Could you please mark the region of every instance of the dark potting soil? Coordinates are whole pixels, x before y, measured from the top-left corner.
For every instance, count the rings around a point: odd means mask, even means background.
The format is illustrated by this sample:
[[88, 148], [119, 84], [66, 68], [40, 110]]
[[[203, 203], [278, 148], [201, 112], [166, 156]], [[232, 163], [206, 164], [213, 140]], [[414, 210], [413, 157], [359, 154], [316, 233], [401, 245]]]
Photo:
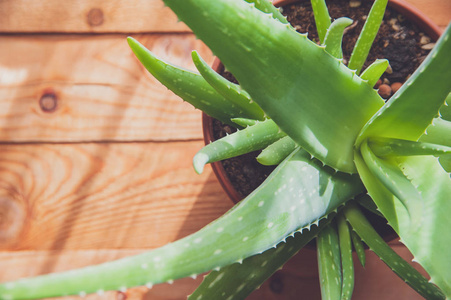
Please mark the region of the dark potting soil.
[[[366, 63], [364, 69], [377, 59], [385, 58], [389, 60], [392, 71], [386, 71], [376, 86], [383, 98], [389, 98], [395, 89], [405, 82], [426, 57], [433, 45], [429, 37], [420, 31], [416, 26], [392, 9], [388, 8], [385, 14], [383, 22], [374, 43]], [[229, 179], [236, 189], [244, 198], [260, 185], [274, 169], [274, 167], [263, 166], [256, 161], [258, 151], [223, 161], [222, 164], [228, 175]], [[345, 16], [350, 18], [355, 22], [346, 29], [343, 41], [343, 61], [346, 65], [372, 4], [372, 1], [358, 0], [335, 0], [328, 3], [329, 13], [333, 19]], [[318, 37], [311, 5], [309, 0], [283, 7], [282, 12], [297, 31], [303, 33], [308, 32], [308, 38], [318, 43]], [[218, 139], [235, 131], [233, 127], [214, 120], [214, 138]], [[223, 72], [223, 76], [232, 81], [237, 82], [230, 73]]]
[[[384, 20], [380, 28], [366, 62], [364, 69], [377, 59], [388, 59], [393, 72], [387, 72], [381, 77], [382, 81], [390, 85], [396, 82], [403, 83], [410, 76], [426, 57], [433, 45], [430, 38], [420, 31], [416, 26], [392, 9], [388, 8], [384, 16]], [[345, 16], [353, 20], [353, 24], [346, 29], [343, 41], [343, 50], [344, 62], [346, 65], [366, 19], [373, 1], [357, 0], [335, 0], [328, 4], [330, 16], [334, 19]], [[308, 32], [309, 39], [319, 43], [313, 13], [311, 7], [310, 1], [303, 1], [302, 4], [293, 4], [282, 8], [290, 23], [295, 24], [295, 28], [302, 33]]]

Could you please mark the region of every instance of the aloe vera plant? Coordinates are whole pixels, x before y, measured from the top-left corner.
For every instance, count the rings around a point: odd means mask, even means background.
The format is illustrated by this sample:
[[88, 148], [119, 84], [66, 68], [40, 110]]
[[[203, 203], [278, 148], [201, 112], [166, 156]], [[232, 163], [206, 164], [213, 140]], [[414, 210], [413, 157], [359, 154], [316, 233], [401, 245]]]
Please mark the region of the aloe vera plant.
[[[351, 253], [353, 246], [364, 264], [363, 241], [397, 274], [428, 300], [451, 298], [451, 263], [449, 256], [451, 237], [446, 231], [451, 225], [451, 182], [450, 178], [451, 126], [449, 103], [451, 88], [451, 25], [444, 33], [428, 57], [397, 93], [386, 103], [372, 87], [385, 70], [387, 62], [380, 59], [360, 73], [388, 0], [376, 0], [350, 60], [352, 69], [342, 63], [341, 40], [344, 28], [350, 24], [350, 19], [340, 18], [331, 23], [324, 1], [312, 0], [322, 45], [317, 45], [295, 30], [268, 0], [164, 0], [166, 4], [203, 40], [239, 81], [240, 86], [227, 81], [212, 71], [195, 52], [192, 57], [199, 72], [183, 70], [159, 59], [131, 37], [128, 41], [136, 56], [157, 79], [185, 100], [223, 122], [234, 125], [241, 130], [205, 146], [194, 158], [194, 169], [201, 173], [205, 164], [264, 148], [258, 160], [265, 164], [279, 165], [262, 185], [222, 217], [192, 235], [147, 253], [96, 266], [0, 284], [0, 299], [28, 299], [119, 290], [140, 285], [149, 286], [213, 270], [189, 299], [243, 299], [256, 288], [310, 240], [317, 238], [322, 299], [351, 299], [354, 281]], [[366, 220], [359, 207], [364, 206], [384, 216], [429, 275], [429, 281], [391, 250]]]

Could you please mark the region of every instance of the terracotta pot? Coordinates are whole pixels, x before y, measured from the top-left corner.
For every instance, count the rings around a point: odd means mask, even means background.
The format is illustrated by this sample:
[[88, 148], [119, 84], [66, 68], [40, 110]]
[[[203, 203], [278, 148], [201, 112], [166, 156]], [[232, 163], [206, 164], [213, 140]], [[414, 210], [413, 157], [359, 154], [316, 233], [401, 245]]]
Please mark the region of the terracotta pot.
[[[442, 30], [420, 11], [416, 8], [402, 0], [389, 0], [388, 6], [402, 14], [409, 20], [416, 25], [423, 31], [434, 41], [438, 39], [442, 32]], [[227, 175], [221, 162], [216, 162], [211, 164], [214, 172], [221, 185], [231, 200], [236, 203], [243, 199], [239, 192], [234, 188]], [[202, 120], [204, 139], [205, 144], [209, 144], [210, 142], [215, 140], [213, 132], [213, 119], [204, 113]], [[273, 0], [275, 6], [280, 7], [297, 2], [300, 0]], [[212, 68], [219, 73], [223, 72], [224, 68], [220, 61], [216, 58], [213, 63]]]

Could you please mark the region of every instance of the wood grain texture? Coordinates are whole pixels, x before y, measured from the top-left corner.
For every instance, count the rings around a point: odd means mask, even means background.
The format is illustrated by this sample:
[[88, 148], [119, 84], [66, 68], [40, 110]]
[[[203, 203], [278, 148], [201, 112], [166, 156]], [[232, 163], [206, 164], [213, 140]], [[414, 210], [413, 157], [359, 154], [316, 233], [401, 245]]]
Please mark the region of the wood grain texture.
[[[16, 35], [12, 36], [0, 36], [0, 107], [0, 141], [17, 142], [42, 141], [64, 142], [71, 141], [156, 141], [202, 139], [202, 134], [200, 125], [201, 113], [166, 89], [146, 71], [134, 56], [127, 43], [124, 35], [85, 36], [77, 35], [37, 35], [29, 36]], [[195, 48], [210, 63], [213, 58], [209, 49], [191, 34], [147, 34], [149, 35], [133, 35], [157, 55], [177, 65], [194, 70], [190, 53]], [[42, 110], [40, 98], [47, 93], [52, 93], [57, 97], [54, 111]]]
[[[186, 32], [190, 30], [182, 23], [178, 22], [174, 14], [164, 6], [162, 0], [117, 0], [105, 1], [101, 0], [85, 1], [70, 0], [64, 1], [52, 0], [40, 1], [18, 0], [1, 0], [0, 5], [0, 32], [9, 33], [40, 33], [45, 32], [82, 33], [117, 33], [140, 32]], [[449, 23], [450, 19], [451, 1], [447, 0], [406, 0], [429, 16], [435, 23], [443, 28]]]
[[182, 23], [177, 21], [176, 15], [164, 5], [163, 0], [112, 0], [108, 1], [100, 0], [81, 1], [73, 0], [60, 1], [56, 0], [37, 1], [21, 0], [1, 0], [0, 5], [0, 32], [9, 33], [21, 33], [25, 32], [32, 33], [52, 32], [69, 33], [106, 33], [151, 32], [186, 32], [190, 30]]
[[108, 144], [4, 145], [0, 147], [0, 249], [13, 251], [26, 250], [95, 249], [141, 249], [158, 247], [192, 233], [225, 213], [232, 205], [209, 170], [201, 175], [195, 175], [190, 160], [202, 145], [201, 141], [193, 142]]

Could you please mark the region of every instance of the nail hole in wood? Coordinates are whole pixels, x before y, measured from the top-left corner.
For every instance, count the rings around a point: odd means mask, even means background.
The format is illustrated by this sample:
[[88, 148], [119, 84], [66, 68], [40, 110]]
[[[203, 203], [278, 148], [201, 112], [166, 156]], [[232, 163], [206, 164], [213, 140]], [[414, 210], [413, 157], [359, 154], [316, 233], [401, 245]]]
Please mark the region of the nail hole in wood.
[[55, 93], [51, 92], [47, 92], [42, 95], [39, 102], [41, 110], [44, 112], [49, 113], [53, 112], [57, 109], [58, 103], [58, 99]]
[[87, 21], [90, 26], [99, 26], [103, 24], [104, 20], [104, 15], [102, 10], [98, 8], [94, 8], [90, 10], [87, 15]]

